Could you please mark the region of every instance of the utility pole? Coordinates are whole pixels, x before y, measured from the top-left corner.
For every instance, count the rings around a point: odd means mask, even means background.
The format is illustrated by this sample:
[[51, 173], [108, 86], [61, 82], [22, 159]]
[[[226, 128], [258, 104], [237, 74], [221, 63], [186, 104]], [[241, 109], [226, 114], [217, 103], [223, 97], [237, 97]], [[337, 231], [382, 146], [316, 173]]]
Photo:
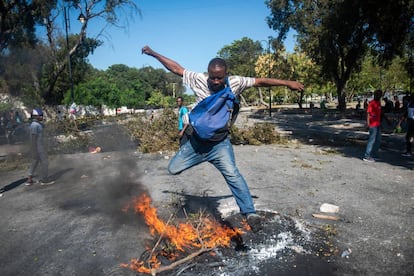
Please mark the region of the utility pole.
[[[268, 40], [261, 40], [261, 41], [266, 43], [267, 45], [266, 51], [267, 57], [267, 65], [268, 69], [267, 74], [267, 78], [270, 78], [271, 76], [271, 61], [270, 48], [271, 38], [269, 35]], [[271, 118], [271, 111], [272, 113], [271, 107], [272, 101], [271, 96], [272, 98], [271, 92], [271, 88], [269, 85], [268, 89], [269, 99], [269, 115]]]
[[[268, 78], [272, 77], [271, 76], [271, 68], [270, 51], [270, 37], [269, 37], [267, 42], [268, 46], [267, 50], [268, 56]], [[272, 114], [272, 99], [271, 88], [269, 85], [268, 89], [269, 97], [269, 115], [271, 118]]]
[[[71, 58], [69, 40], [70, 17], [69, 14], [69, 1], [68, 3], [68, 7], [64, 6], [63, 5], [64, 14], [65, 28], [66, 40], [67, 52], [68, 66], [68, 70], [70, 86], [70, 90], [71, 102], [74, 103], [74, 97], [73, 78], [72, 71]], [[87, 19], [85, 17], [82, 12], [81, 12], [78, 18], [78, 19], [81, 23], [83, 26], [85, 24]]]
[[69, 24], [68, 23], [69, 18], [68, 13], [69, 12], [65, 6], [64, 8], [64, 15], [65, 25], [67, 50], [68, 68], [69, 80], [70, 84], [71, 102], [74, 103], [74, 99], [73, 82], [72, 71], [71, 64], [71, 60], [69, 44], [68, 27]]

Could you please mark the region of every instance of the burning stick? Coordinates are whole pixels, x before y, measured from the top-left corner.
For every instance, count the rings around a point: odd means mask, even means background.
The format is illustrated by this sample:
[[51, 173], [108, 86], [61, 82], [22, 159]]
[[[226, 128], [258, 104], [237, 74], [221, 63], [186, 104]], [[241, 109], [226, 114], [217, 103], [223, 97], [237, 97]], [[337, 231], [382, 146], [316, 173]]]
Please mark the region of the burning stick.
[[206, 252], [213, 250], [215, 248], [202, 248], [197, 251], [193, 253], [192, 253], [184, 258], [177, 261], [167, 266], [162, 266], [155, 269], [151, 269], [151, 275], [155, 276], [158, 272], [159, 273], [173, 269], [179, 265], [180, 265]]
[[199, 220], [198, 224], [196, 228], [197, 238], [202, 247], [197, 251], [192, 253], [184, 258], [177, 261], [167, 266], [157, 267], [159, 268], [153, 269], [151, 270], [151, 274], [154, 276], [158, 273], [159, 273], [173, 269], [178, 266], [200, 255], [204, 253], [212, 250], [216, 248], [216, 247], [207, 248], [205, 246], [199, 230], [203, 223], [203, 212], [199, 211]]
[[[152, 250], [148, 259], [151, 260], [153, 258], [156, 247], [157, 248], [161, 241], [164, 235], [162, 234], [164, 233], [162, 233], [159, 238], [155, 245], [154, 246]], [[168, 226], [170, 221], [172, 217], [172, 215], [171, 215], [166, 224]]]
[[[200, 212], [198, 216], [198, 222], [196, 227], [190, 223], [181, 223], [176, 226], [170, 224], [171, 216], [167, 223], [158, 218], [155, 208], [150, 206], [151, 200], [147, 195], [143, 194], [142, 196], [134, 201], [134, 207], [135, 211], [143, 215], [152, 235], [160, 234], [160, 236], [152, 249], [149, 258], [144, 262], [148, 265], [146, 267], [143, 261], [132, 259], [129, 264], [122, 264], [123, 267], [128, 267], [138, 272], [148, 273], [152, 275], [172, 269], [194, 258], [199, 255], [212, 250], [219, 246], [229, 246], [232, 238], [243, 233], [240, 229], [233, 229], [221, 225], [216, 221], [212, 219]], [[163, 238], [168, 239], [170, 244], [177, 250], [185, 252], [184, 248], [189, 249], [194, 248], [198, 248], [198, 250], [185, 257], [166, 266], [161, 266], [161, 262], [157, 258], [158, 254], [159, 256], [167, 254], [169, 258], [177, 256], [179, 254], [172, 254], [164, 249], [156, 255], [156, 250]], [[130, 206], [126, 206], [123, 211], [128, 211]]]

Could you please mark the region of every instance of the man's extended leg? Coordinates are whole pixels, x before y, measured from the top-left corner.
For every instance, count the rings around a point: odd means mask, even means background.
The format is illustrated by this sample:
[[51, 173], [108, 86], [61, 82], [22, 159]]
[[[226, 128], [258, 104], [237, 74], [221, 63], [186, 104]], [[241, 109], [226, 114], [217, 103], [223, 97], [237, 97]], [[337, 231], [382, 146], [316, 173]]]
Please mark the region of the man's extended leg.
[[197, 148], [197, 144], [194, 143], [190, 140], [180, 147], [179, 151], [175, 155], [170, 161], [168, 166], [168, 170], [170, 174], [178, 174], [185, 170], [205, 161], [204, 156], [201, 154], [196, 152], [195, 147]]
[[225, 179], [240, 209], [240, 212], [245, 215], [255, 213], [255, 210], [253, 200], [246, 182], [242, 175], [239, 172], [236, 166], [233, 148], [229, 139], [225, 139], [225, 140], [214, 146], [207, 156], [207, 160], [211, 163], [221, 172]]

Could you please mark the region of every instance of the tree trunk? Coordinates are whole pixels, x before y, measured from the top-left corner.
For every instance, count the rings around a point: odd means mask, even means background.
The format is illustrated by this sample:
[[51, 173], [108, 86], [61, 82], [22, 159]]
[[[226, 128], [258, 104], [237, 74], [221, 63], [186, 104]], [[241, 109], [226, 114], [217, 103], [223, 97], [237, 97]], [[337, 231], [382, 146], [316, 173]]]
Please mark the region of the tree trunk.
[[346, 102], [344, 90], [345, 86], [345, 82], [344, 82], [340, 80], [337, 83], [337, 87], [338, 105], [338, 109], [343, 111], [344, 110], [346, 109]]
[[263, 95], [260, 87], [258, 88], [259, 96], [259, 100], [260, 104], [265, 105], [263, 106], [269, 107], [269, 104], [264, 101], [263, 99]]

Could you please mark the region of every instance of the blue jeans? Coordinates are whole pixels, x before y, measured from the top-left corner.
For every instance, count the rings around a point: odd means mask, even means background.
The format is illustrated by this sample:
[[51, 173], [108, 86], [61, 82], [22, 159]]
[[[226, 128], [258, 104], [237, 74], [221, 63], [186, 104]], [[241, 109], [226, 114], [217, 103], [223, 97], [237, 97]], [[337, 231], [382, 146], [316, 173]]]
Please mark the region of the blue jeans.
[[381, 141], [381, 131], [380, 126], [376, 127], [370, 127], [369, 130], [369, 135], [368, 142], [366, 147], [365, 156], [363, 157], [367, 158], [372, 157], [377, 157], [377, 156]]
[[201, 163], [207, 161], [214, 165], [221, 173], [225, 179], [239, 207], [242, 214], [246, 214], [255, 213], [253, 201], [249, 189], [245, 180], [236, 167], [234, 154], [232, 145], [228, 137], [220, 142], [207, 142], [199, 141], [193, 134], [189, 141], [182, 146], [177, 153], [171, 160], [168, 167], [169, 174], [178, 174], [185, 170]]

